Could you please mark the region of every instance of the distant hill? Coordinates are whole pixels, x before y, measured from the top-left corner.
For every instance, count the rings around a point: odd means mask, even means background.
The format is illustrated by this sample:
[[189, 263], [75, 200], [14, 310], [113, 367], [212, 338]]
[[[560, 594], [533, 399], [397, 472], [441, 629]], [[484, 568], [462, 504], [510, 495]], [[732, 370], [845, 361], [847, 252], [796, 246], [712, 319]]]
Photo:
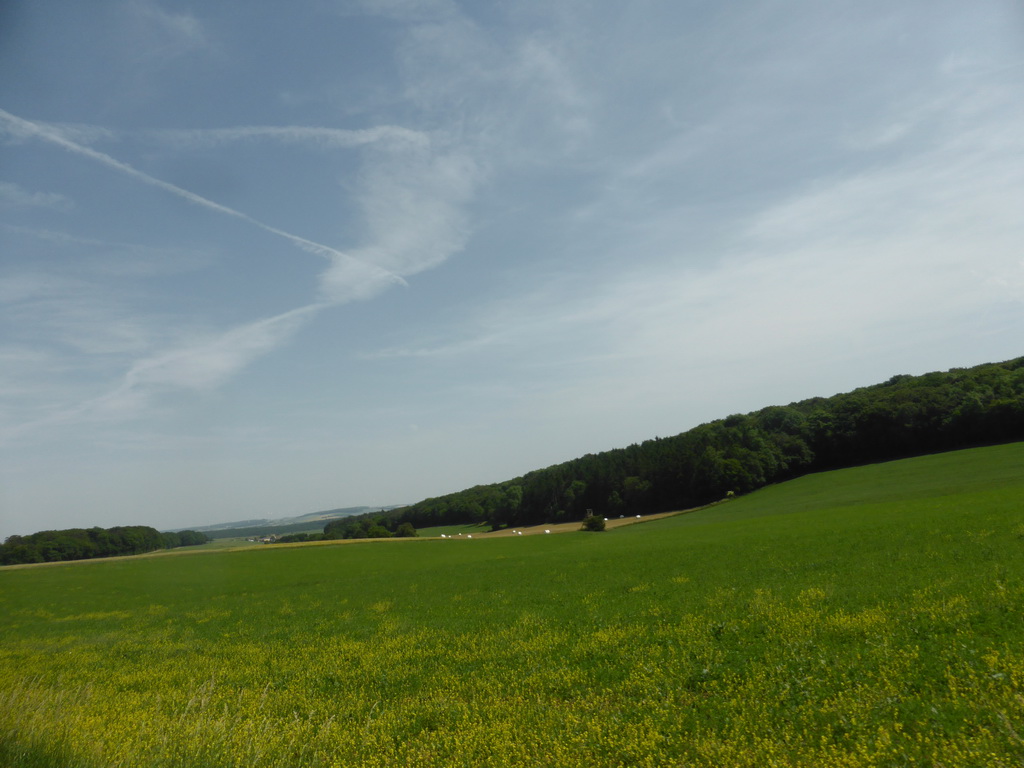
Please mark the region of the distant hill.
[[660, 438], [575, 459], [496, 484], [478, 486], [390, 511], [357, 516], [392, 530], [405, 521], [418, 528], [443, 525], [490, 523], [493, 528], [581, 520], [589, 510], [608, 516], [690, 508], [809, 473], [971, 447], [1024, 440], [1024, 357], [1012, 360], [915, 376], [898, 374], [885, 382], [829, 397], [818, 397], [713, 421], [672, 437]]
[[321, 530], [327, 522], [347, 517], [396, 509], [396, 505], [381, 507], [371, 507], [363, 506], [326, 510], [297, 516], [274, 519], [258, 519], [216, 524], [199, 527], [194, 526], [189, 529], [202, 532], [212, 539], [236, 538], [287, 534]]

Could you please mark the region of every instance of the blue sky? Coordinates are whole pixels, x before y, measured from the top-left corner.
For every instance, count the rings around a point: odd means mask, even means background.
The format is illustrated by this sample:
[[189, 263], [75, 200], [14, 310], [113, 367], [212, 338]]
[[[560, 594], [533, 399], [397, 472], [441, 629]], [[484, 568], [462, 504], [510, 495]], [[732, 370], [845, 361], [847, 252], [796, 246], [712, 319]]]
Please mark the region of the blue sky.
[[74, 526], [148, 524], [163, 528], [299, 514], [340, 506], [397, 504], [504, 479], [570, 458], [684, 430], [725, 415], [871, 384], [892, 376], [1002, 360], [1024, 354], [1024, 12], [1018, 2], [705, 2], [696, 0], [465, 2], [450, 0], [311, 0], [307, 2], [183, 3], [153, 0], [13, 1], [0, 12], [0, 535]]

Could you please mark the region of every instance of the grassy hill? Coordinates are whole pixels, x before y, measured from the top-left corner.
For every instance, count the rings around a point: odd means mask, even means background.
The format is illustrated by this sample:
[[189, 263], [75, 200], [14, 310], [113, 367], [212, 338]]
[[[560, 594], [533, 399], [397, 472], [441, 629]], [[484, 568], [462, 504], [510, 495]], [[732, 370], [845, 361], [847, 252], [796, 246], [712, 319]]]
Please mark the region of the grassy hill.
[[[814, 398], [744, 414], [734, 414], [675, 435], [584, 456], [498, 483], [477, 486], [396, 509], [377, 521], [393, 529], [403, 521], [419, 528], [485, 522], [494, 529], [583, 520], [589, 510], [614, 519], [625, 512], [649, 514], [699, 506], [723, 498], [730, 491], [738, 495], [810, 473], [953, 450], [1024, 440], [1024, 357], [1012, 360], [915, 376], [895, 375], [885, 382], [832, 396]], [[340, 534], [358, 518], [337, 525]]]
[[340, 543], [0, 570], [0, 764], [16, 766], [292, 766], [376, 765], [1011, 766], [1024, 762], [1024, 632], [1024, 444], [1017, 443], [806, 476], [705, 510], [604, 532], [548, 536]]

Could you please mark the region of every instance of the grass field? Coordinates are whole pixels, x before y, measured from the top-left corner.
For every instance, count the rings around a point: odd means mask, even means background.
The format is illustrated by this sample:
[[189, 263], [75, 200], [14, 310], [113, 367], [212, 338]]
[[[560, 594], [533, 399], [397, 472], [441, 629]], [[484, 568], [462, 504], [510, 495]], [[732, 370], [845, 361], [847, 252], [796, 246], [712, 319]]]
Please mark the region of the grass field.
[[421, 529], [417, 532], [419, 536], [428, 537], [440, 537], [442, 534], [447, 535], [456, 536], [460, 534], [467, 535], [479, 535], [490, 530], [486, 524], [465, 524], [463, 525], [436, 526]]
[[705, 510], [601, 533], [269, 547], [0, 571], [0, 765], [45, 767], [226, 766], [1020, 766], [1024, 760], [1024, 443], [810, 476]]

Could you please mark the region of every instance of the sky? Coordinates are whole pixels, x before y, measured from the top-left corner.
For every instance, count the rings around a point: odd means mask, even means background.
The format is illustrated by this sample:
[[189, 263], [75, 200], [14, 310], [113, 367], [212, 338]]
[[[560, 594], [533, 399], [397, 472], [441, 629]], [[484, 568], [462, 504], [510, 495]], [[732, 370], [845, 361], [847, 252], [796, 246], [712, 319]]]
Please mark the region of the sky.
[[298, 515], [337, 507], [395, 505], [506, 479], [568, 459], [680, 432], [727, 415], [850, 390], [889, 378], [1009, 359], [1024, 354], [1024, 6], [1015, 0], [853, 1], [763, 0], [317, 0], [202, 3], [165, 0], [9, 0], [0, 5], [0, 537], [45, 529], [140, 524], [164, 529]]

